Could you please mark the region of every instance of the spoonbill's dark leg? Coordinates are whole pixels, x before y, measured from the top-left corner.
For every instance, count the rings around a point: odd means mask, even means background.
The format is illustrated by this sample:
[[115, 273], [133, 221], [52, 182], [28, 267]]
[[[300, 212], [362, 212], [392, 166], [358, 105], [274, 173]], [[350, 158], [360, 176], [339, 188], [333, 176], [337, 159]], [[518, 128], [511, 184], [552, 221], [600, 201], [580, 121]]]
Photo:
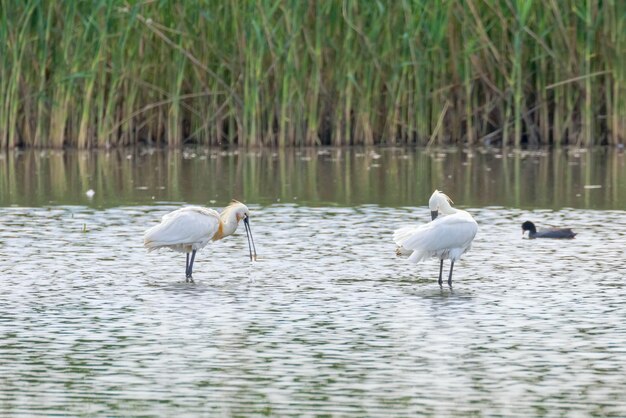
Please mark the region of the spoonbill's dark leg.
[[193, 266], [194, 261], [196, 253], [196, 250], [193, 250], [192, 252], [190, 261], [187, 272], [187, 277], [189, 280], [189, 281], [193, 282], [192, 274]]
[[442, 279], [443, 263], [443, 259], [441, 259], [440, 264], [440, 269], [438, 283], [440, 285], [442, 285]]
[[189, 273], [188, 275], [189, 269], [189, 257], [190, 257], [189, 253], [186, 253], [186, 282], [188, 282], [188, 281]]
[[451, 288], [452, 284], [452, 275], [454, 263], [454, 261], [451, 261], [451, 266], [448, 280], [448, 284]]

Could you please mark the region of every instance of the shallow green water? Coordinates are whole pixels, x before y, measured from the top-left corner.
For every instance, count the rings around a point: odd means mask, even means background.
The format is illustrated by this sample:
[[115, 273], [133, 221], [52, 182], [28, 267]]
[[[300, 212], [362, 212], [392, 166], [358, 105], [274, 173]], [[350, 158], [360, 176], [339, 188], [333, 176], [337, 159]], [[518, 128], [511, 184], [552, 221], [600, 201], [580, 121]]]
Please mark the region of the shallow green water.
[[[626, 354], [626, 211], [626, 169], [622, 152], [510, 152], [439, 150], [376, 149], [239, 152], [67, 153], [4, 154], [0, 164], [0, 416], [64, 415], [351, 416], [626, 416]], [[146, 253], [141, 246], [141, 233], [183, 202], [221, 207], [233, 196], [250, 204], [259, 262], [249, 263], [243, 231], [199, 253], [192, 284], [184, 283], [184, 257], [172, 252]], [[395, 256], [390, 234], [398, 226], [428, 221], [427, 200], [434, 187], [442, 189], [476, 218], [480, 229], [472, 249], [455, 268], [454, 289], [437, 286], [437, 261], [413, 265]], [[528, 218], [542, 225], [570, 226], [580, 234], [572, 241], [522, 240], [520, 223]], [[92, 200], [84, 194], [89, 189], [96, 191]]]
[[[234, 197], [261, 205], [281, 203], [315, 206], [372, 204], [391, 207], [424, 205], [435, 187], [444, 190], [459, 204], [470, 207], [499, 206], [533, 209], [540, 208], [558, 209], [565, 207], [599, 209], [626, 209], [626, 159], [624, 152], [598, 148], [593, 150], [519, 151], [443, 149], [429, 151], [399, 148], [371, 149], [325, 149], [241, 151], [136, 151], [128, 150], [94, 153], [33, 151], [0, 155], [0, 206], [82, 205], [100, 208], [161, 202], [184, 202], [220, 206]], [[90, 188], [97, 192], [92, 200], [84, 194]]]

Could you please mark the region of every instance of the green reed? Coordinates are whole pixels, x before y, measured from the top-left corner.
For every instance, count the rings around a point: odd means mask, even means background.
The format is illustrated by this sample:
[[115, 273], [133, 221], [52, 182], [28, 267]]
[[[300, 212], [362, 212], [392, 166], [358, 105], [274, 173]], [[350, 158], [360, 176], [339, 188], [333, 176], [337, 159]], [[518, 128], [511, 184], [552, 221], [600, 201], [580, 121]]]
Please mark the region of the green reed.
[[249, 0], [181, 2], [169, 1], [120, 1], [0, 0], [0, 148], [27, 147], [109, 147], [142, 144], [173, 146], [189, 145], [293, 146], [367, 144], [558, 144], [617, 144], [626, 141], [626, 2], [615, 0], [466, 0], [331, 1]]

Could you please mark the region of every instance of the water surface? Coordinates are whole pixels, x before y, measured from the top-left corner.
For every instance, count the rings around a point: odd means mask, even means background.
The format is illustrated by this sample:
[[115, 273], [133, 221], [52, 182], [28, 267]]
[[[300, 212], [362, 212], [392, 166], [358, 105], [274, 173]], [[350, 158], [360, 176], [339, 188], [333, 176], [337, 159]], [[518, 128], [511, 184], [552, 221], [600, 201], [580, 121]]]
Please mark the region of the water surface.
[[[533, 150], [465, 149], [455, 148], [426, 150], [411, 148], [332, 149], [275, 150], [211, 150], [203, 149], [179, 151], [147, 150], [113, 150], [109, 152], [33, 151], [0, 154], [0, 206], [86, 205], [99, 208], [165, 202], [184, 202], [220, 206], [234, 197], [258, 204], [288, 203], [315, 206], [372, 204], [391, 207], [424, 205], [434, 188], [443, 189], [459, 203], [468, 207], [500, 206], [532, 209], [539, 208], [559, 209], [565, 207], [601, 209], [626, 209], [626, 182], [620, 180], [626, 178], [626, 159], [624, 151], [601, 148], [587, 150], [581, 149]], [[92, 200], [84, 196], [87, 189], [93, 189], [96, 193]]]
[[[605, 150], [511, 153], [417, 150], [377, 149], [373, 150], [304, 150], [275, 156], [269, 151], [245, 153], [189, 151], [185, 153], [5, 154], [0, 163], [0, 415], [7, 416], [61, 415], [350, 416], [626, 416], [626, 285], [626, 223], [623, 155]], [[147, 253], [141, 247], [141, 233], [183, 202], [222, 206], [233, 195], [249, 203], [260, 261], [249, 263], [243, 231], [199, 253], [192, 284], [184, 283], [184, 256], [173, 252]], [[456, 266], [453, 289], [436, 285], [437, 261], [413, 265], [395, 256], [390, 234], [398, 226], [428, 221], [426, 202], [433, 187], [441, 187], [476, 218], [480, 228], [473, 250]], [[570, 226], [580, 235], [572, 241], [522, 240], [520, 223], [528, 218], [542, 225]], [[91, 187], [97, 193], [91, 201], [83, 193]]]

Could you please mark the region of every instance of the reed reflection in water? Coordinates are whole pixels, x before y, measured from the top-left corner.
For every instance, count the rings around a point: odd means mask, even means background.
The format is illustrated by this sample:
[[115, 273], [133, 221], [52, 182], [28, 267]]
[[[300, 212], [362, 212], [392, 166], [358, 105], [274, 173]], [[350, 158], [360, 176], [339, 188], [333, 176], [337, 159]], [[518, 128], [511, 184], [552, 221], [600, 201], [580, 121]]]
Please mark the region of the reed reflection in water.
[[[328, 149], [245, 150], [212, 150], [202, 149], [179, 151], [151, 150], [124, 150], [87, 152], [67, 151], [31, 151], [0, 154], [0, 205], [38, 206], [62, 203], [108, 207], [165, 201], [203, 204], [224, 203], [233, 197], [263, 205], [277, 202], [313, 205], [341, 205], [374, 204], [393, 207], [423, 205], [434, 188], [442, 189], [465, 207], [498, 206], [528, 208], [567, 208], [617, 209], [626, 207], [626, 174], [625, 156], [621, 150], [598, 148], [592, 150], [566, 149], [529, 151], [455, 148], [430, 150], [411, 148], [373, 148], [351, 149]], [[92, 201], [84, 195], [89, 188], [96, 192]]]

